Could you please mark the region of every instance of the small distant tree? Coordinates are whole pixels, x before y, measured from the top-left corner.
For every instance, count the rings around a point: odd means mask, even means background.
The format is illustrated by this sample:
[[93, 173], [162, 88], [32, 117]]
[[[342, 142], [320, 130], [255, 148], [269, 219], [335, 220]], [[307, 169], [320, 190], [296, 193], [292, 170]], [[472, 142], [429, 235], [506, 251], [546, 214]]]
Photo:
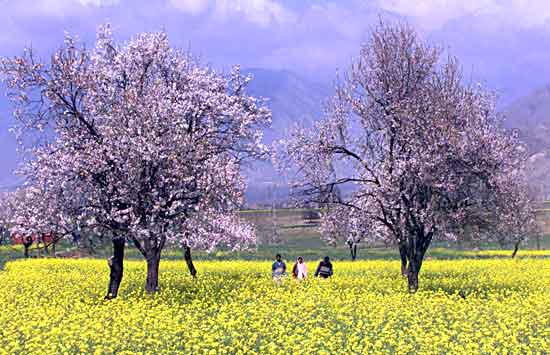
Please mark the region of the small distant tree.
[[30, 153], [32, 158], [24, 175], [35, 186], [70, 187], [73, 195], [82, 205], [82, 213], [90, 217], [83, 220], [111, 237], [114, 249], [108, 298], [115, 297], [122, 277], [125, 241], [133, 243], [147, 261], [146, 291], [151, 293], [157, 292], [161, 253], [167, 243], [192, 248], [212, 249], [220, 245], [230, 248], [245, 247], [256, 240], [253, 230], [238, 218], [237, 213], [243, 199], [244, 183], [240, 173], [241, 164], [248, 160], [262, 157], [267, 151], [261, 143], [261, 128], [270, 121], [270, 112], [261, 100], [246, 94], [246, 88], [250, 79], [241, 75], [237, 66], [227, 76], [201, 65], [188, 54], [171, 47], [165, 33], [140, 34], [121, 46], [115, 42], [109, 26], [104, 26], [98, 31], [96, 47], [89, 50], [70, 35], [47, 63], [41, 61], [28, 49], [23, 56], [2, 59], [0, 71], [6, 78], [10, 96], [16, 105], [15, 115], [19, 131], [29, 137], [40, 136], [40, 144], [32, 147]]
[[[41, 189], [32, 187], [25, 187], [13, 192], [9, 203], [10, 215], [10, 224], [13, 232], [24, 236], [25, 253], [28, 254], [28, 248], [32, 243], [33, 237], [39, 252], [42, 247], [47, 254], [51, 250], [51, 255], [56, 256], [56, 244], [77, 229], [85, 215], [81, 210], [82, 206], [74, 204], [80, 201], [74, 198], [70, 189]], [[27, 237], [32, 238], [27, 243]]]
[[4, 245], [5, 241], [9, 239], [9, 224], [11, 219], [10, 215], [11, 211], [9, 203], [10, 193], [0, 193], [0, 245]]
[[333, 209], [339, 207], [334, 205], [332, 209], [324, 210], [321, 215], [321, 222], [322, 238], [330, 245], [344, 244], [349, 248], [351, 260], [356, 261], [358, 254], [358, 247], [360, 243], [372, 241], [376, 239], [370, 234], [376, 232], [369, 223], [369, 219], [363, 216], [357, 211], [351, 211], [347, 214], [336, 213]]
[[22, 228], [17, 225], [17, 205], [23, 200], [22, 191], [18, 191], [14, 192], [6, 193], [2, 196], [2, 214], [0, 215], [3, 225], [8, 226], [7, 232], [11, 238], [18, 238], [23, 246], [24, 257], [27, 258], [30, 256], [29, 252], [34, 242], [33, 235], [33, 231], [26, 228]]
[[[410, 292], [418, 290], [418, 276], [427, 250], [434, 238], [459, 239], [465, 226], [472, 226], [477, 238], [488, 237], [486, 231], [494, 228], [506, 217], [515, 221], [518, 216], [512, 213], [513, 206], [508, 204], [512, 195], [528, 204], [523, 166], [525, 151], [514, 135], [503, 129], [494, 105], [494, 95], [477, 86], [465, 85], [458, 62], [454, 57], [443, 57], [441, 50], [421, 40], [412, 28], [404, 24], [390, 25], [382, 23], [370, 33], [367, 43], [362, 46], [359, 56], [336, 89], [336, 95], [328, 105], [326, 116], [312, 129], [296, 129], [284, 143], [279, 163], [290, 162], [296, 171], [294, 185], [304, 199], [312, 201], [338, 186], [347, 186], [351, 193], [339, 199], [333, 199], [324, 220], [347, 221], [350, 215], [360, 219], [360, 226], [368, 226], [370, 238], [388, 240], [399, 249]], [[324, 223], [325, 231], [329, 233], [340, 227], [340, 223]], [[511, 222], [501, 228], [509, 228]]]
[[513, 250], [511, 255], [512, 259], [516, 256], [521, 244], [532, 238], [538, 239], [542, 233], [539, 226], [536, 221], [535, 217], [534, 200], [537, 195], [529, 193], [530, 198], [525, 198], [524, 191], [517, 191], [517, 193], [510, 192], [507, 196], [507, 208], [503, 213], [499, 214], [495, 227], [491, 229], [501, 244], [512, 244]]

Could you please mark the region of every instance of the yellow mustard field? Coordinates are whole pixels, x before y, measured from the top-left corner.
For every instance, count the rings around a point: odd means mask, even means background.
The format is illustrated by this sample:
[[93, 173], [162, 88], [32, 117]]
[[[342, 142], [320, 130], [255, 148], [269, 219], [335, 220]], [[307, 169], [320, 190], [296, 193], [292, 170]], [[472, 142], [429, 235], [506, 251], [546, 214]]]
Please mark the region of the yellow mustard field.
[[[334, 262], [335, 276], [329, 280], [310, 279], [300, 282], [288, 279], [277, 285], [270, 279], [270, 263], [241, 261], [219, 262], [196, 262], [200, 278], [192, 280], [183, 262], [165, 261], [161, 262], [160, 293], [153, 297], [143, 294], [145, 262], [126, 262], [121, 294], [115, 301], [102, 301], [108, 280], [108, 268], [104, 260], [70, 260], [40, 259], [9, 262], [0, 274], [0, 354], [278, 354], [550, 354], [550, 259], [525, 258], [516, 260], [500, 258], [479, 260], [427, 260], [421, 273], [421, 290], [413, 296], [406, 293], [406, 281], [400, 276], [398, 262], [384, 261]], [[316, 262], [308, 261], [310, 273]]]

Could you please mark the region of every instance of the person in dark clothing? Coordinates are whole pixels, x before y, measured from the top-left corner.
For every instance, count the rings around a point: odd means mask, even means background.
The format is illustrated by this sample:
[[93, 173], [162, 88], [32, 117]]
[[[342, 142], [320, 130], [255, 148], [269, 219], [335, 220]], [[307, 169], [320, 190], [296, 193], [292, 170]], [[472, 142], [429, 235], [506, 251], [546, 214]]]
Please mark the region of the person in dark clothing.
[[272, 265], [272, 275], [273, 279], [278, 279], [281, 277], [286, 275], [286, 265], [282, 260], [281, 254], [277, 254], [276, 256], [276, 260]]
[[326, 278], [331, 277], [333, 274], [333, 267], [329, 257], [325, 256], [324, 258], [319, 264], [315, 273], [315, 277], [319, 277]]

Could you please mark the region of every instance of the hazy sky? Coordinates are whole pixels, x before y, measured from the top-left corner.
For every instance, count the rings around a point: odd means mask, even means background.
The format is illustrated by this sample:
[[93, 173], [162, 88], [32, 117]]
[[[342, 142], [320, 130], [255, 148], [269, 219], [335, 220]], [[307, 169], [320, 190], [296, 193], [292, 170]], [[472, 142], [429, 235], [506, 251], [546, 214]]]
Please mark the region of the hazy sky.
[[[64, 30], [78, 35], [89, 44], [93, 43], [97, 26], [108, 21], [113, 24], [116, 38], [124, 40], [138, 32], [164, 29], [175, 46], [188, 48], [216, 67], [225, 68], [232, 64], [240, 64], [244, 67], [256, 67], [292, 70], [318, 82], [330, 82], [337, 68], [344, 68], [356, 53], [370, 26], [381, 17], [385, 19], [405, 19], [417, 27], [427, 39], [446, 47], [463, 62], [467, 75], [501, 92], [502, 105], [550, 81], [550, 0], [348, 0], [334, 1], [310, 0], [158, 0], [0, 0], [0, 21], [3, 25], [0, 34], [0, 56], [10, 56], [21, 52], [24, 46], [31, 45], [40, 53], [47, 54], [57, 47], [63, 39]], [[0, 102], [0, 190], [11, 187], [14, 180], [11, 172], [16, 164], [15, 142], [7, 130], [11, 123], [8, 104], [2, 94]]]

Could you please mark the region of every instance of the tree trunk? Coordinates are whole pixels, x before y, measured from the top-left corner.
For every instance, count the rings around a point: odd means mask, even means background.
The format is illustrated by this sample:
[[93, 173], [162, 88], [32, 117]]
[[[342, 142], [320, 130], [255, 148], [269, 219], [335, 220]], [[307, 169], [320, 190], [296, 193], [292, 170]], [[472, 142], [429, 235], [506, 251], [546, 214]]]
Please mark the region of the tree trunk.
[[351, 259], [353, 261], [355, 261], [357, 256], [357, 245], [356, 243], [352, 241], [348, 241], [347, 243], [349, 247], [350, 251]]
[[401, 273], [403, 277], [406, 277], [407, 275], [407, 248], [405, 243], [400, 243], [399, 247], [399, 251], [401, 260]]
[[32, 245], [32, 241], [31, 243], [26, 242], [22, 245], [24, 245], [24, 256], [25, 258], [29, 258], [29, 249]]
[[516, 258], [515, 257], [518, 251], [520, 243], [521, 243], [521, 240], [517, 240], [519, 241], [515, 241], [517, 242], [515, 243], [513, 252], [511, 256], [512, 258]]
[[410, 293], [415, 293], [418, 289], [419, 284], [418, 279], [419, 272], [422, 265], [423, 255], [413, 256], [409, 261], [407, 277], [408, 279], [408, 288]]
[[150, 234], [144, 240], [140, 240], [135, 237], [132, 237], [134, 244], [144, 257], [145, 257], [147, 265], [147, 275], [145, 288], [147, 293], [153, 294], [159, 290], [158, 282], [159, 274], [159, 266], [161, 257], [161, 253], [166, 241], [165, 235], [154, 236]]
[[89, 235], [88, 235], [87, 239], [88, 243], [89, 254], [94, 255], [95, 253], [95, 249], [93, 240], [93, 236]]
[[119, 288], [123, 275], [123, 264], [125, 244], [125, 238], [116, 238], [112, 240], [113, 246], [113, 255], [109, 262], [110, 270], [110, 280], [108, 288], [108, 292], [104, 299], [112, 299], [117, 297], [118, 292]]
[[56, 247], [57, 241], [53, 241], [52, 244], [52, 253], [55, 258], [56, 256]]
[[146, 255], [147, 267], [146, 292], [150, 294], [153, 294], [158, 291], [159, 287], [158, 288], [159, 269], [161, 250], [156, 248], [150, 250], [147, 256]]
[[413, 235], [409, 236], [408, 241], [405, 245], [407, 250], [406, 252], [408, 261], [407, 275], [408, 281], [408, 289], [410, 293], [414, 293], [418, 290], [419, 282], [418, 277], [423, 261], [426, 252], [431, 242], [433, 235], [433, 231], [426, 234], [422, 231], [415, 231]]
[[197, 271], [193, 264], [191, 253], [191, 250], [189, 246], [185, 246], [184, 249], [184, 258], [185, 260], [190, 273], [194, 279], [196, 277]]
[[541, 249], [540, 240], [540, 235], [541, 234], [537, 233], [536, 238], [536, 246], [537, 250], [540, 250]]
[[40, 240], [37, 236], [36, 241], [36, 247], [39, 259], [41, 256], [41, 249], [40, 244]]
[[43, 245], [45, 255], [50, 255], [48, 245], [45, 240], [44, 235], [45, 234], [41, 234], [39, 239]]

